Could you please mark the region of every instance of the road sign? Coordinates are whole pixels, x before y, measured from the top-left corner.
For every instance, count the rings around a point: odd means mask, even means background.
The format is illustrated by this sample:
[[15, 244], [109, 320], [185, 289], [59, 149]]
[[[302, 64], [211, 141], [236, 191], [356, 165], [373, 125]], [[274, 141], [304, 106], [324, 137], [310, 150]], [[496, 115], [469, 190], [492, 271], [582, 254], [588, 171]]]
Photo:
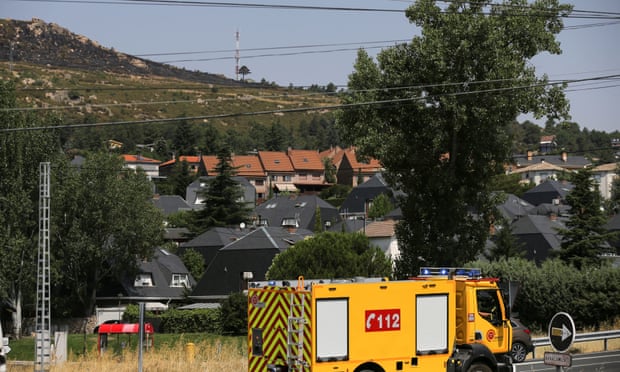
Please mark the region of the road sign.
[[561, 353], [553, 352], [544, 352], [544, 364], [565, 367], [570, 367], [572, 364], [572, 358], [570, 354]]
[[550, 342], [555, 351], [562, 352], [568, 350], [574, 341], [575, 337], [575, 326], [573, 321], [569, 314], [563, 312], [559, 312], [554, 315], [549, 325], [549, 336]]

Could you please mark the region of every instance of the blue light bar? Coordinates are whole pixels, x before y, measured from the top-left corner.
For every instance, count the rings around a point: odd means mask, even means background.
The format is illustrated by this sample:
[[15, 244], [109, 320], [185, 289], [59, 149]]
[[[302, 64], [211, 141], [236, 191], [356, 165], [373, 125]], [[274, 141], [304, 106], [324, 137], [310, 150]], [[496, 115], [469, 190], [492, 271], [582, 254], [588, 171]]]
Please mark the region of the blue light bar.
[[424, 277], [446, 277], [452, 275], [459, 277], [466, 277], [472, 279], [481, 277], [481, 270], [478, 268], [462, 268], [440, 267], [421, 267], [419, 276]]

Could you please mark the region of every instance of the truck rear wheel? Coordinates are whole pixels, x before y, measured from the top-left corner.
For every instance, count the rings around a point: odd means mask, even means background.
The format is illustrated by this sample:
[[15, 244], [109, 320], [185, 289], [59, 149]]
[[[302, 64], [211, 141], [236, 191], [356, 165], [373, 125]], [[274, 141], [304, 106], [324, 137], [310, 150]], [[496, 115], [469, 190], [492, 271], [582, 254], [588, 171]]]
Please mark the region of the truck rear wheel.
[[475, 363], [466, 371], [469, 372], [492, 372], [491, 368], [487, 365], [483, 363]]

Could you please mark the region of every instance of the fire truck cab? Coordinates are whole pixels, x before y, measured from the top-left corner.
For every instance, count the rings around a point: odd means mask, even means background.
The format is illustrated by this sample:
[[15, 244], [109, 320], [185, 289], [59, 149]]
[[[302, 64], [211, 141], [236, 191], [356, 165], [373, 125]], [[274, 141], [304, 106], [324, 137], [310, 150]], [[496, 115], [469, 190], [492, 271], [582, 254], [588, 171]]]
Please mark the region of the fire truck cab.
[[397, 371], [504, 372], [513, 370], [510, 355], [512, 329], [496, 278], [481, 278], [479, 269], [423, 268], [418, 276], [409, 280], [390, 281], [379, 278], [360, 278], [349, 280], [310, 280], [259, 282], [250, 283], [248, 291], [248, 372], [324, 372], [393, 372]]

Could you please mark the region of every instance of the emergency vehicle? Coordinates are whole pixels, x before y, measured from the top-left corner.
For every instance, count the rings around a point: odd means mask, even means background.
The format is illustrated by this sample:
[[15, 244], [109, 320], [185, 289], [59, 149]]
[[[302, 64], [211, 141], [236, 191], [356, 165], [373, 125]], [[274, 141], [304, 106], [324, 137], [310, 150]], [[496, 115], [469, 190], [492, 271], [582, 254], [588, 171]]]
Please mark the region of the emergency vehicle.
[[248, 372], [391, 372], [395, 371], [498, 372], [513, 371], [510, 356], [512, 330], [497, 278], [482, 278], [479, 269], [422, 268], [419, 276], [406, 280], [391, 281], [379, 278], [360, 278], [348, 280], [307, 280], [251, 282], [248, 289]]

